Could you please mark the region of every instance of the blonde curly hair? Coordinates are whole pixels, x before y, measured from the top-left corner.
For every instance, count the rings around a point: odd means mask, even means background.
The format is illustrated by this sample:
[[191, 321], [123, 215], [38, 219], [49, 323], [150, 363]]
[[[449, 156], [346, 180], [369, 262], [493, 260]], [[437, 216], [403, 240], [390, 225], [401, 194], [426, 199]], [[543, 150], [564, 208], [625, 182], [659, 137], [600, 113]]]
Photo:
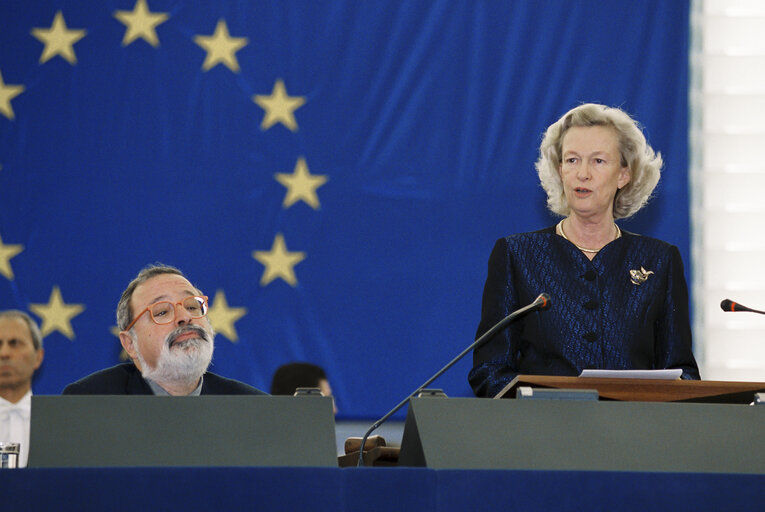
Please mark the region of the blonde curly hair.
[[613, 215], [615, 219], [628, 218], [637, 212], [649, 199], [659, 180], [663, 161], [660, 153], [656, 153], [647, 142], [637, 122], [620, 109], [598, 104], [583, 104], [572, 109], [547, 129], [539, 149], [539, 158], [535, 165], [543, 188], [547, 194], [547, 206], [553, 213], [563, 216], [570, 215], [570, 207], [565, 196], [559, 169], [562, 159], [562, 140], [571, 127], [610, 126], [617, 134], [621, 158], [621, 166], [628, 167], [631, 179], [622, 189], [617, 191], [614, 201]]

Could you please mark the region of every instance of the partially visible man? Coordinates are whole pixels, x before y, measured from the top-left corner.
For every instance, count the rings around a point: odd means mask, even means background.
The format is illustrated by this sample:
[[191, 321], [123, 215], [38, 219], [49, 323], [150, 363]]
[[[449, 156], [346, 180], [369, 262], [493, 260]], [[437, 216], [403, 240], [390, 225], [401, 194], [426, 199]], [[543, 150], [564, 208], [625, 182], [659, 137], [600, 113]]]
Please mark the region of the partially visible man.
[[121, 344], [133, 361], [99, 371], [66, 386], [64, 394], [130, 395], [134, 394], [175, 395], [215, 394], [220, 395], [265, 394], [260, 390], [238, 381], [224, 378], [207, 371], [213, 355], [213, 341], [215, 334], [207, 317], [208, 299], [176, 268], [163, 265], [151, 265], [143, 269], [124, 291], [117, 307], [117, 324], [121, 331], [119, 335]]
[[292, 362], [280, 366], [273, 374], [270, 390], [271, 395], [292, 395], [296, 392], [297, 388], [318, 388], [323, 396], [333, 397], [333, 411], [336, 416], [338, 411], [334, 399], [329, 381], [325, 372], [321, 367], [311, 363], [303, 362]]
[[0, 311], [0, 441], [20, 444], [21, 449], [17, 466], [24, 468], [27, 464], [29, 448], [30, 417], [32, 392], [31, 385], [33, 374], [40, 366], [43, 360], [42, 336], [36, 323], [27, 313], [15, 310]]

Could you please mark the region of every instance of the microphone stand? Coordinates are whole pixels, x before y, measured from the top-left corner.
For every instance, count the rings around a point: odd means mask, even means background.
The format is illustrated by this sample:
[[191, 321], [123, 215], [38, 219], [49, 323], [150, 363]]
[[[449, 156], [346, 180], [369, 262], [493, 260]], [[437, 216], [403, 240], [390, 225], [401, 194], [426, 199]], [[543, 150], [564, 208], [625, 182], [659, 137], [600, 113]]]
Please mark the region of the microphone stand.
[[364, 467], [363, 455], [366, 442], [371, 433], [386, 421], [391, 416], [405, 405], [414, 397], [477, 346], [490, 339], [498, 332], [504, 328], [517, 317], [525, 313], [538, 307], [544, 309], [550, 304], [549, 294], [543, 293], [536, 298], [534, 302], [511, 313], [501, 320], [485, 333], [465, 349], [440, 370], [415, 390], [380, 419], [372, 425], [362, 438], [359, 449], [359, 459], [356, 467]]

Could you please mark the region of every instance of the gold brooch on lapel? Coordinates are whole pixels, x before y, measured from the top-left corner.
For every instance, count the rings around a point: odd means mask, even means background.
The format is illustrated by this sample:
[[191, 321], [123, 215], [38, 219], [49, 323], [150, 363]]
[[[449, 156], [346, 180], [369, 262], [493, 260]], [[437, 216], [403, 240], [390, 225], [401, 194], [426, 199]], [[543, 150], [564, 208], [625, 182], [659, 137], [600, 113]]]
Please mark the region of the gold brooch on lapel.
[[631, 270], [629, 271], [632, 283], [636, 285], [640, 285], [644, 283], [648, 279], [649, 275], [654, 274], [654, 271], [646, 270], [641, 266], [640, 270]]

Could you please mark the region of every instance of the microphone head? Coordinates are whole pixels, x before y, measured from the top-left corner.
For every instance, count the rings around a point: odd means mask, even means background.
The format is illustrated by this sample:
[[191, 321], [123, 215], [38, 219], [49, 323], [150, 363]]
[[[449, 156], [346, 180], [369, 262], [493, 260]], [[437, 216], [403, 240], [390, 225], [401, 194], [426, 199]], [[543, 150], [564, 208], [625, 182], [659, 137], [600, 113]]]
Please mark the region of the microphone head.
[[538, 296], [537, 301], [537, 302], [541, 301], [541, 302], [538, 307], [539, 309], [543, 309], [548, 308], [551, 304], [551, 298], [549, 294], [543, 292]]
[[732, 301], [728, 299], [724, 299], [720, 305], [723, 311], [730, 312], [753, 312], [763, 314], [765, 314], [765, 312], [749, 308], [739, 303]]
[[720, 306], [723, 311], [729, 312], [731, 311], [735, 311], [735, 303], [729, 299], [725, 299], [721, 301]]

